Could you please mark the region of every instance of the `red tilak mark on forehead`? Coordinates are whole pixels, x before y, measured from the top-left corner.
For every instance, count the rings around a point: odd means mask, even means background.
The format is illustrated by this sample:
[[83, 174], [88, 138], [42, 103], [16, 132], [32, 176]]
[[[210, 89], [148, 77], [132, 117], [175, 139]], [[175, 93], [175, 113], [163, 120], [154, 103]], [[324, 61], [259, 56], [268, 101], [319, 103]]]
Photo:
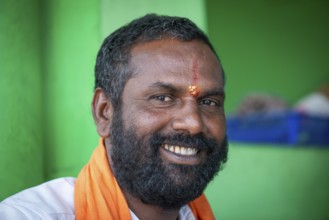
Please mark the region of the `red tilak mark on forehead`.
[[197, 97], [198, 96], [200, 92], [200, 88], [197, 83], [198, 83], [198, 64], [197, 60], [195, 60], [193, 61], [192, 70], [192, 85], [189, 86], [188, 89], [190, 95], [194, 97]]
[[198, 77], [198, 64], [197, 60], [194, 60], [192, 69], [193, 73], [193, 78], [192, 83], [193, 85], [197, 85]]

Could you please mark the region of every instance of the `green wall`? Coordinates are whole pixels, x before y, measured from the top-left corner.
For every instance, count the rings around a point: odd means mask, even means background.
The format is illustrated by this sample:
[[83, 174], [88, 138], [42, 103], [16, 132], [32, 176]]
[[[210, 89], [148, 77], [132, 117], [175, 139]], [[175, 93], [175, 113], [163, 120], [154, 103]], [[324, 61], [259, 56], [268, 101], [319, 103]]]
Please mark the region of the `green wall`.
[[230, 147], [229, 160], [224, 169], [206, 190], [206, 194], [215, 212], [218, 219], [225, 220], [306, 220], [314, 219], [319, 220], [329, 219], [329, 212], [328, 208], [329, 196], [329, 179], [328, 175], [329, 171], [329, 149], [309, 148], [268, 145], [241, 144], [231, 143]]
[[48, 0], [43, 2], [43, 48], [44, 66], [43, 91], [45, 99], [43, 100], [45, 117], [44, 121], [45, 141], [45, 154], [46, 178], [51, 179], [62, 176], [76, 176], [82, 167], [87, 161], [93, 149], [98, 144], [98, 138], [91, 115], [91, 110], [90, 105], [93, 93], [93, 84], [94, 80], [93, 73], [94, 65], [97, 51], [101, 41], [100, 32], [100, 2], [84, 0], [77, 3], [77, 1], [55, 0]]
[[329, 82], [329, 12], [329, 0], [255, 0], [248, 1], [240, 0], [207, 0], [207, 6], [208, 30], [210, 38], [213, 42], [222, 60], [227, 76], [227, 96], [226, 111], [231, 113], [247, 93], [260, 91], [278, 95], [292, 104], [297, 100], [325, 82]]
[[[318, 0], [287, 0], [283, 1], [263, 0], [246, 1], [242, 0], [206, 0], [208, 33], [220, 56], [227, 76], [226, 101], [226, 114], [232, 113], [243, 97], [250, 92], [265, 92], [278, 95], [293, 104], [301, 97], [312, 91], [323, 83], [329, 82], [329, 2]], [[329, 219], [329, 212], [328, 208], [329, 200], [329, 149], [319, 149], [313, 146], [304, 147], [298, 146], [274, 146], [237, 143], [231, 143], [228, 164], [223, 171], [207, 190], [207, 194], [218, 218], [225, 220], [258, 220], [285, 219], [290, 220]]]
[[102, 16], [102, 37], [104, 38], [110, 33], [122, 25], [127, 23], [133, 19], [144, 15], [148, 13], [155, 13], [159, 14], [177, 16], [182, 16], [187, 17], [194, 21], [197, 25], [205, 31], [207, 30], [206, 17], [206, 13], [204, 0], [185, 0], [181, 1], [173, 0], [163, 0], [159, 1], [149, 0], [102, 0], [101, 2], [102, 10], [101, 8]]
[[43, 131], [41, 125], [41, 79], [40, 56], [40, 27], [39, 23], [40, 15], [37, 0], [28, 1], [1, 1], [0, 12], [0, 174], [0, 199], [1, 199], [19, 190], [39, 183], [43, 181], [44, 172], [43, 163], [43, 150], [42, 145]]

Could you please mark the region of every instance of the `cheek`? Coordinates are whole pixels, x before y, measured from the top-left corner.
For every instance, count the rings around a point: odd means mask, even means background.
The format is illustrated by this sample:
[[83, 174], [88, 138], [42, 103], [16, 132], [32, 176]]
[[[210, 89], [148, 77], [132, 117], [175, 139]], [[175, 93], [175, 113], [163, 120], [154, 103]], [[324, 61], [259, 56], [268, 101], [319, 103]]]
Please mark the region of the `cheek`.
[[218, 141], [221, 142], [224, 138], [226, 134], [226, 122], [225, 117], [221, 117], [215, 120], [213, 118], [212, 120], [208, 120], [208, 128], [207, 130], [211, 135], [214, 138]]
[[145, 111], [145, 109], [141, 108], [136, 108], [135, 110], [131, 109], [123, 112], [123, 116], [125, 127], [129, 127], [133, 126], [135, 129], [138, 135], [142, 135], [151, 134], [159, 131], [163, 129], [168, 123], [169, 119], [167, 114], [159, 113], [160, 112], [154, 113], [156, 112]]

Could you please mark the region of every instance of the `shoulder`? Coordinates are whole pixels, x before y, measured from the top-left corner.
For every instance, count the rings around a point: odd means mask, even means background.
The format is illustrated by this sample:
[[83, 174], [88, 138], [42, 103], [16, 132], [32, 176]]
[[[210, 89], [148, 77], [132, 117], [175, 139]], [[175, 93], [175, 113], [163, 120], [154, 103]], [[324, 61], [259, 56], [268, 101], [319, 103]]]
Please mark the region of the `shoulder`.
[[75, 219], [74, 204], [74, 192], [75, 178], [69, 177], [61, 178], [49, 181], [35, 187], [27, 189], [12, 196], [6, 199], [0, 203], [0, 219], [61, 219], [65, 220], [71, 219]]
[[181, 207], [179, 211], [179, 219], [182, 220], [196, 220], [192, 211], [188, 205], [184, 205], [186, 206]]

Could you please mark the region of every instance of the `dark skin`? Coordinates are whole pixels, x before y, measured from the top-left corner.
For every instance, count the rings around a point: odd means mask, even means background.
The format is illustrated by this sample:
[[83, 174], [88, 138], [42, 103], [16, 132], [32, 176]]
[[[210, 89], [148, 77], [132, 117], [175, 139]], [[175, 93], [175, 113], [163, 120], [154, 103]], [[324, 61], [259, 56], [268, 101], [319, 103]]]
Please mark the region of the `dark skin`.
[[[207, 45], [199, 41], [184, 42], [173, 39], [165, 39], [144, 43], [133, 47], [131, 53], [132, 57], [131, 64], [136, 73], [127, 82], [122, 93], [122, 116], [125, 128], [135, 124], [137, 135], [142, 137], [155, 132], [160, 132], [164, 134], [177, 133], [194, 135], [202, 133], [207, 137], [214, 138], [219, 144], [224, 139], [226, 132], [224, 109], [224, 88], [222, 74], [219, 61]], [[97, 130], [100, 136], [105, 138], [105, 143], [108, 153], [111, 148], [110, 135], [110, 128], [113, 112], [113, 108], [110, 102], [106, 97], [102, 89], [97, 88], [95, 92], [92, 104], [93, 115], [97, 126]], [[123, 189], [129, 208], [141, 219], [177, 219], [179, 210], [167, 210], [151, 205], [145, 204], [138, 198], [133, 197], [130, 193]], [[172, 163], [189, 165], [193, 166], [207, 160], [207, 155], [202, 151], [192, 155], [185, 155], [166, 149], [164, 145], [159, 151], [160, 157], [164, 164]], [[201, 90], [198, 96], [193, 96], [189, 93], [188, 88], [192, 82], [198, 84]], [[183, 146], [175, 146], [179, 149], [188, 149]], [[111, 155], [108, 155], [110, 166], [111, 164]], [[192, 77], [198, 75], [197, 82]]]

